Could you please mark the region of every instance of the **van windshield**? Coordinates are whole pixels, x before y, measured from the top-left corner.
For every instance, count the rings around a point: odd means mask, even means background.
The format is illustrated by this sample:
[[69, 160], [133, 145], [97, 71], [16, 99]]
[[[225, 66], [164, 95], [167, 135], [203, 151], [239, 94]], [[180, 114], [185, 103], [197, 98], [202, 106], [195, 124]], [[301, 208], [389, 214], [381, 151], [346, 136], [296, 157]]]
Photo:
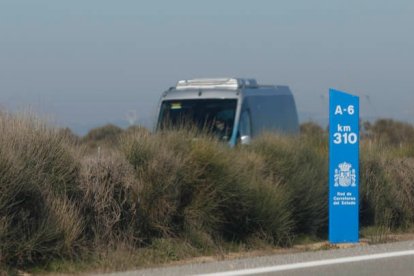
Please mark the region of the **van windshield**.
[[237, 103], [237, 99], [198, 99], [196, 100], [167, 100], [162, 102], [158, 124], [158, 127], [162, 129], [168, 129], [177, 128], [188, 125], [196, 127], [201, 130], [206, 130], [212, 133], [221, 140], [227, 141], [230, 139], [233, 129]]

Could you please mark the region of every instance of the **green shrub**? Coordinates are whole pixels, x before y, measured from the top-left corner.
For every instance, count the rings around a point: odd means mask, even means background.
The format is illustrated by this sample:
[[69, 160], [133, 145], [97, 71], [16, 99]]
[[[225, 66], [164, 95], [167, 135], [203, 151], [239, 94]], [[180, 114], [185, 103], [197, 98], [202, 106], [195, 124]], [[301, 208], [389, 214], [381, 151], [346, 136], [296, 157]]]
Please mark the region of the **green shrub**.
[[391, 195], [391, 190], [392, 188], [389, 184], [385, 170], [385, 158], [383, 154], [375, 148], [376, 149], [368, 148], [363, 148], [364, 154], [361, 154], [360, 183], [360, 221], [362, 226], [379, 225], [389, 223], [389, 212], [391, 212], [393, 202]]
[[263, 156], [267, 165], [269, 176], [274, 177], [281, 182], [288, 192], [289, 203], [295, 223], [294, 227], [295, 233], [315, 234], [325, 232], [327, 224], [328, 174], [327, 167], [327, 160], [326, 156], [321, 156], [317, 150], [297, 138], [289, 137], [279, 137], [271, 135], [264, 135], [255, 141], [252, 145], [252, 150]]
[[239, 239], [246, 234], [247, 228], [245, 219], [249, 202], [246, 196], [247, 192], [246, 182], [241, 173], [240, 169], [235, 161], [236, 155], [223, 145], [213, 140], [203, 139], [194, 142], [190, 145], [191, 149], [190, 156], [189, 171], [195, 173], [194, 182], [190, 183], [190, 199], [189, 203], [184, 210], [186, 227], [189, 228], [201, 229], [214, 236], [223, 237], [229, 239]]

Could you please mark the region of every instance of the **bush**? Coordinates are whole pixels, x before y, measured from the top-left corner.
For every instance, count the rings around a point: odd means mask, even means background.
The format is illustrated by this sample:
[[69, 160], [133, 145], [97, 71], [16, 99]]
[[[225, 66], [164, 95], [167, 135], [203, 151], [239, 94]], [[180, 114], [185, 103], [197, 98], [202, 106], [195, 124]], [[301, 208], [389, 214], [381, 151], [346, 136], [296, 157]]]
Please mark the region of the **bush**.
[[123, 133], [123, 129], [117, 126], [111, 124], [107, 124], [107, 125], [90, 130], [87, 135], [86, 135], [82, 138], [82, 142], [87, 144], [90, 148], [94, 148], [98, 146], [102, 146], [113, 147], [117, 145], [119, 137]]
[[79, 249], [82, 245], [82, 236], [83, 222], [75, 203], [79, 195], [77, 180], [79, 165], [73, 157], [64, 138], [55, 131], [47, 127], [35, 119], [16, 118], [6, 114], [1, 114], [0, 119], [0, 179], [0, 219], [1, 223], [0, 232], [0, 263], [15, 266], [24, 266], [30, 264], [46, 262], [51, 258], [62, 257], [76, 257]]
[[268, 169], [265, 160], [261, 155], [251, 152], [247, 148], [243, 154], [237, 158], [238, 162], [243, 162], [241, 168], [243, 168], [243, 178], [247, 180], [248, 186], [247, 196], [249, 204], [249, 213], [247, 218], [249, 222], [249, 230], [252, 238], [259, 238], [269, 243], [276, 245], [289, 245], [292, 241], [294, 234], [295, 219], [291, 209], [289, 193], [288, 189], [278, 177], [268, 173]]
[[411, 226], [414, 221], [414, 203], [413, 199], [414, 193], [414, 158], [395, 158], [389, 150], [378, 147], [369, 147], [363, 144], [365, 153], [362, 157], [361, 176], [361, 221], [362, 225], [366, 226], [370, 225], [383, 226], [390, 228], [405, 228]]
[[83, 198], [80, 207], [85, 220], [85, 225], [84, 234], [94, 247], [105, 247], [113, 243], [122, 242], [127, 240], [131, 241], [131, 232], [133, 232], [134, 216], [136, 204], [135, 199], [132, 193], [132, 187], [135, 183], [135, 181], [132, 168], [124, 158], [115, 153], [111, 153], [104, 156], [90, 156], [83, 159], [80, 177], [80, 187], [83, 194]]
[[389, 161], [386, 165], [386, 171], [387, 177], [390, 181], [390, 184], [393, 188], [391, 196], [394, 203], [395, 209], [393, 213], [393, 225], [391, 226], [398, 227], [407, 228], [411, 227], [414, 221], [414, 158], [396, 158]]
[[300, 126], [300, 134], [305, 136], [309, 138], [310, 137], [320, 138], [324, 136], [326, 132], [325, 132], [321, 126], [315, 123], [311, 122], [305, 122], [307, 123], [302, 123]]
[[290, 200], [289, 204], [295, 224], [294, 227], [295, 233], [316, 234], [325, 232], [327, 224], [328, 174], [327, 167], [327, 160], [326, 156], [321, 156], [316, 149], [307, 145], [297, 138], [281, 137], [266, 135], [255, 141], [252, 145], [252, 150], [263, 156], [267, 165], [269, 176], [277, 178], [276, 181], [280, 181], [288, 192], [287, 196]]
[[147, 132], [141, 132], [124, 136], [121, 141], [121, 147], [127, 159], [134, 169], [134, 173], [136, 178], [136, 185], [132, 186], [133, 193], [136, 197], [138, 203], [137, 216], [138, 225], [136, 225], [138, 233], [146, 240], [150, 240], [154, 237], [168, 237], [177, 235], [177, 226], [176, 222], [182, 198], [181, 192], [183, 188], [185, 175], [185, 165], [187, 162], [182, 153], [174, 152], [172, 149], [180, 143], [186, 142], [175, 138], [178, 134], [173, 133], [168, 135], [164, 135], [154, 136]]
[[79, 146], [81, 142], [81, 138], [77, 135], [69, 128], [62, 128], [57, 130], [59, 135], [63, 136], [65, 140], [67, 140], [70, 144], [74, 145]]
[[[298, 137], [263, 135], [248, 146], [231, 148], [212, 137], [189, 128], [173, 131], [162, 131], [152, 134], [144, 128], [132, 128], [122, 133], [111, 127], [103, 127], [104, 131], [88, 136], [91, 140], [109, 144], [108, 148], [99, 154], [91, 154], [67, 131], [51, 129], [39, 120], [0, 113], [0, 231], [0, 265], [16, 268], [47, 263], [62, 259], [74, 260], [99, 255], [109, 255], [125, 245], [130, 253], [142, 256], [148, 253], [154, 260], [158, 256], [170, 261], [187, 255], [187, 251], [206, 252], [229, 242], [245, 244], [259, 240], [273, 245], [288, 246], [297, 235], [325, 236], [327, 231], [328, 171], [328, 143], [326, 133], [313, 124], [302, 124], [302, 135]], [[414, 221], [414, 158], [410, 157], [410, 128], [406, 126], [404, 138], [378, 138], [382, 143], [373, 143], [374, 139], [364, 139], [361, 145], [361, 206], [361, 226], [381, 226], [385, 229], [411, 227]]]
[[375, 149], [366, 148], [365, 150], [366, 154], [361, 154], [360, 185], [360, 221], [362, 226], [377, 225], [390, 224], [390, 213], [392, 209], [393, 200], [391, 196], [391, 190], [392, 188], [389, 184], [385, 170], [385, 156]]
[[[147, 237], [176, 237], [184, 234], [195, 242], [202, 236], [205, 241], [212, 240], [208, 236], [217, 241], [222, 239], [231, 240], [244, 240], [251, 235], [259, 233], [276, 244], [285, 242], [291, 234], [292, 219], [283, 188], [267, 176], [260, 155], [250, 158], [251, 154], [244, 150], [233, 150], [209, 136], [198, 135], [197, 137], [185, 130], [174, 132], [163, 132], [153, 135], [147, 133], [126, 137], [122, 143], [127, 158], [134, 168], [139, 186], [136, 190], [139, 199], [140, 233]], [[262, 204], [256, 204], [259, 199]]]
[[375, 143], [383, 145], [398, 146], [405, 144], [414, 144], [414, 128], [411, 124], [395, 121], [391, 119], [381, 119], [372, 124], [367, 121], [364, 125], [367, 132], [367, 136], [372, 139]]

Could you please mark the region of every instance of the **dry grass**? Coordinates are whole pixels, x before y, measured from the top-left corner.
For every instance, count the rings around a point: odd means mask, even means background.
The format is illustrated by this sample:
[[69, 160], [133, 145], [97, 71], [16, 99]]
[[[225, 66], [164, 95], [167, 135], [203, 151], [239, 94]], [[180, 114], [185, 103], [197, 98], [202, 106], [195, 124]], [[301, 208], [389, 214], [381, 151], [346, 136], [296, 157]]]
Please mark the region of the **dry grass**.
[[82, 245], [82, 219], [75, 203], [79, 195], [77, 181], [79, 164], [72, 156], [64, 137], [38, 120], [28, 117], [13, 117], [7, 114], [0, 114], [0, 121], [0, 183], [0, 219], [2, 223], [0, 230], [0, 263], [16, 266], [46, 262], [51, 258], [64, 257], [76, 257]]
[[[0, 266], [14, 269], [38, 266], [55, 271], [70, 271], [87, 267], [103, 271], [177, 260], [204, 254], [215, 254], [236, 248], [253, 248], [271, 246], [290, 246], [304, 237], [325, 238], [327, 228], [328, 149], [326, 132], [312, 124], [304, 125], [301, 137], [280, 137], [268, 134], [256, 140], [250, 146], [231, 149], [211, 136], [188, 129], [160, 132], [153, 134], [142, 128], [135, 128], [124, 131], [102, 131], [97, 142], [102, 148], [98, 153], [94, 138], [80, 140], [67, 131], [57, 130], [30, 116], [14, 116], [0, 113], [0, 225]], [[361, 224], [377, 231], [365, 232], [379, 239], [386, 233], [395, 229], [407, 229], [414, 224], [414, 160], [410, 149], [414, 148], [409, 138], [386, 144], [382, 138], [380, 144], [371, 134], [365, 137], [361, 147]], [[404, 133], [410, 133], [409, 127], [405, 125]]]
[[123, 240], [129, 237], [132, 226], [136, 203], [132, 194], [135, 181], [132, 168], [127, 162], [124, 157], [116, 153], [108, 153], [104, 154], [84, 157], [82, 161], [82, 166], [80, 174], [80, 188], [83, 194], [83, 198], [80, 205], [85, 221], [85, 228], [84, 235], [98, 247], [105, 243], [109, 244], [115, 242]]

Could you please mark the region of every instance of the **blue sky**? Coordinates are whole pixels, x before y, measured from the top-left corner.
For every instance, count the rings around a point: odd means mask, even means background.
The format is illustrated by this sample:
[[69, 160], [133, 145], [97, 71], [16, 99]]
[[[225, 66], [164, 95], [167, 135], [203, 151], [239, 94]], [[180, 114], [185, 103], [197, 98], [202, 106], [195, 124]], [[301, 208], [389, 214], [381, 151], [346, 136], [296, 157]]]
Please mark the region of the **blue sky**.
[[30, 109], [51, 119], [62, 126], [68, 126], [83, 134], [88, 128], [111, 122], [126, 125], [127, 113], [136, 113], [138, 123], [149, 125], [154, 120], [158, 99], [163, 90], [175, 84], [177, 80], [198, 77], [253, 77], [266, 84], [288, 84], [296, 97], [300, 120], [307, 121], [327, 122], [328, 89], [332, 87], [361, 96], [361, 118], [387, 117], [414, 123], [414, 80], [413, 76], [414, 58], [414, 38], [412, 31], [414, 24], [414, 1], [353, 0], [275, 1], [112, 1], [98, 0], [44, 1], [0, 0], [0, 107], [10, 110]]

